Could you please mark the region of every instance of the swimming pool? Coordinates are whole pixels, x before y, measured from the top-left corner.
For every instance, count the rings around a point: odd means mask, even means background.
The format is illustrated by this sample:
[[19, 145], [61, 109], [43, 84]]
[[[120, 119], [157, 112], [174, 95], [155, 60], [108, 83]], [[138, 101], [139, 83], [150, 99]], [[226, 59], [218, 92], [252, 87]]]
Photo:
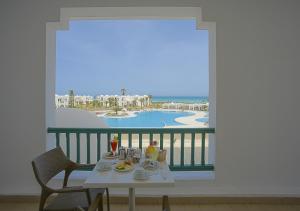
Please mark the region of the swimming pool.
[[193, 113], [191, 112], [186, 112], [164, 111], [145, 111], [143, 112], [137, 112], [135, 117], [121, 118], [115, 118], [105, 117], [103, 118], [109, 127], [156, 127], [161, 128], [165, 126], [169, 126], [184, 125], [175, 121], [176, 118], [186, 116], [193, 115]]
[[208, 122], [208, 117], [203, 117], [196, 119], [196, 121], [206, 123]]

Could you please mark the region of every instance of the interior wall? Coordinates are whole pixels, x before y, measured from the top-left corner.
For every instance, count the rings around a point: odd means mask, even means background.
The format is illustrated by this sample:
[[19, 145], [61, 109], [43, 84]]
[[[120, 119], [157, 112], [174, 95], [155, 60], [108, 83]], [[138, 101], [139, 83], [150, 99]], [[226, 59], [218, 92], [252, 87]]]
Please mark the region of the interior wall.
[[299, 123], [299, 94], [300, 36], [300, 2], [296, 0], [191, 0], [168, 0], [162, 1], [154, 0], [98, 1], [62, 0], [26, 1], [4, 0], [0, 2], [0, 89], [1, 97], [0, 110], [1, 114], [0, 141], [0, 194], [35, 194], [39, 192], [39, 188], [34, 178], [30, 163], [33, 158], [44, 151], [46, 130], [45, 121], [45, 72], [46, 22], [59, 20], [59, 7], [117, 6], [202, 6], [203, 20], [217, 22], [216, 45], [217, 52], [216, 89], [217, 112], [216, 123], [216, 180], [210, 181], [178, 182], [177, 186], [187, 194], [233, 195], [237, 194], [300, 195], [300, 172], [298, 165], [300, 144], [298, 135]]

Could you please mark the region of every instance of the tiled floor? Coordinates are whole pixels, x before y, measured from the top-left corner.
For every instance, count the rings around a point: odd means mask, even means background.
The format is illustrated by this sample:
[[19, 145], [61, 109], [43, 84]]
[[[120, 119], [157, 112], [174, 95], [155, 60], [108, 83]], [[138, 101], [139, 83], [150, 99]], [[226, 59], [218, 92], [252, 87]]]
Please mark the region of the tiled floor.
[[[300, 205], [275, 205], [253, 204], [232, 204], [228, 205], [224, 204], [217, 204], [215, 205], [171, 205], [171, 210], [174, 211], [300, 211]], [[33, 211], [38, 210], [38, 203], [0, 203], [0, 211]], [[136, 211], [161, 211], [161, 206], [155, 205], [156, 206], [146, 205], [137, 205]], [[127, 211], [128, 209], [127, 205], [117, 205], [111, 204], [111, 211]]]

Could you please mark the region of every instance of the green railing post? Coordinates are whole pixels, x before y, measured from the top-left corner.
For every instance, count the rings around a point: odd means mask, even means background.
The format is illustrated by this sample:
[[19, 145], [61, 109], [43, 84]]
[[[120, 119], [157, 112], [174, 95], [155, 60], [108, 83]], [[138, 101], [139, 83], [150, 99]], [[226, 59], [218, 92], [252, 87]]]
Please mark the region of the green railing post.
[[164, 134], [162, 133], [160, 133], [160, 148], [162, 151], [163, 147], [163, 140]]
[[59, 147], [60, 145], [60, 133], [58, 132], [56, 132], [56, 147]]
[[144, 134], [140, 133], [139, 134], [139, 148], [142, 149], [142, 135]]
[[205, 165], [205, 134], [203, 131], [202, 135], [201, 146], [201, 165]]
[[195, 150], [195, 133], [192, 133], [191, 136], [191, 165], [194, 166], [195, 164], [195, 156], [194, 158]]
[[150, 132], [149, 137], [149, 145], [153, 140], [153, 134], [154, 133]]
[[101, 134], [99, 133], [97, 133], [97, 160], [98, 162], [101, 158]]
[[76, 162], [79, 163], [80, 163], [80, 133], [77, 132], [76, 135], [76, 141], [77, 147], [76, 145], [77, 151]]
[[132, 146], [132, 133], [128, 133], [128, 147], [131, 148]]
[[110, 143], [111, 139], [110, 141], [111, 137], [111, 133], [107, 133], [107, 152], [111, 151], [110, 150]]
[[90, 164], [90, 133], [86, 133], [87, 137], [87, 164]]
[[118, 134], [118, 150], [122, 145], [122, 134], [120, 131]]
[[181, 157], [180, 162], [181, 166], [184, 166], [184, 136], [185, 138], [184, 133], [181, 133]]
[[170, 136], [170, 166], [173, 166], [174, 164], [174, 133], [171, 133]]
[[70, 133], [66, 133], [66, 143], [67, 153], [67, 157], [70, 158]]

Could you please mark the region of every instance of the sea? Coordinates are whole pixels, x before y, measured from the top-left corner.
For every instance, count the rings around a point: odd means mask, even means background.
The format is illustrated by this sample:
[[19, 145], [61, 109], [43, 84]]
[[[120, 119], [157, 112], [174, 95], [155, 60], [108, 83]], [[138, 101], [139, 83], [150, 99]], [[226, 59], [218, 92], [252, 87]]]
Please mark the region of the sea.
[[179, 103], [207, 103], [208, 101], [208, 96], [153, 96], [152, 98], [152, 102], [164, 102], [172, 103], [170, 102]]

